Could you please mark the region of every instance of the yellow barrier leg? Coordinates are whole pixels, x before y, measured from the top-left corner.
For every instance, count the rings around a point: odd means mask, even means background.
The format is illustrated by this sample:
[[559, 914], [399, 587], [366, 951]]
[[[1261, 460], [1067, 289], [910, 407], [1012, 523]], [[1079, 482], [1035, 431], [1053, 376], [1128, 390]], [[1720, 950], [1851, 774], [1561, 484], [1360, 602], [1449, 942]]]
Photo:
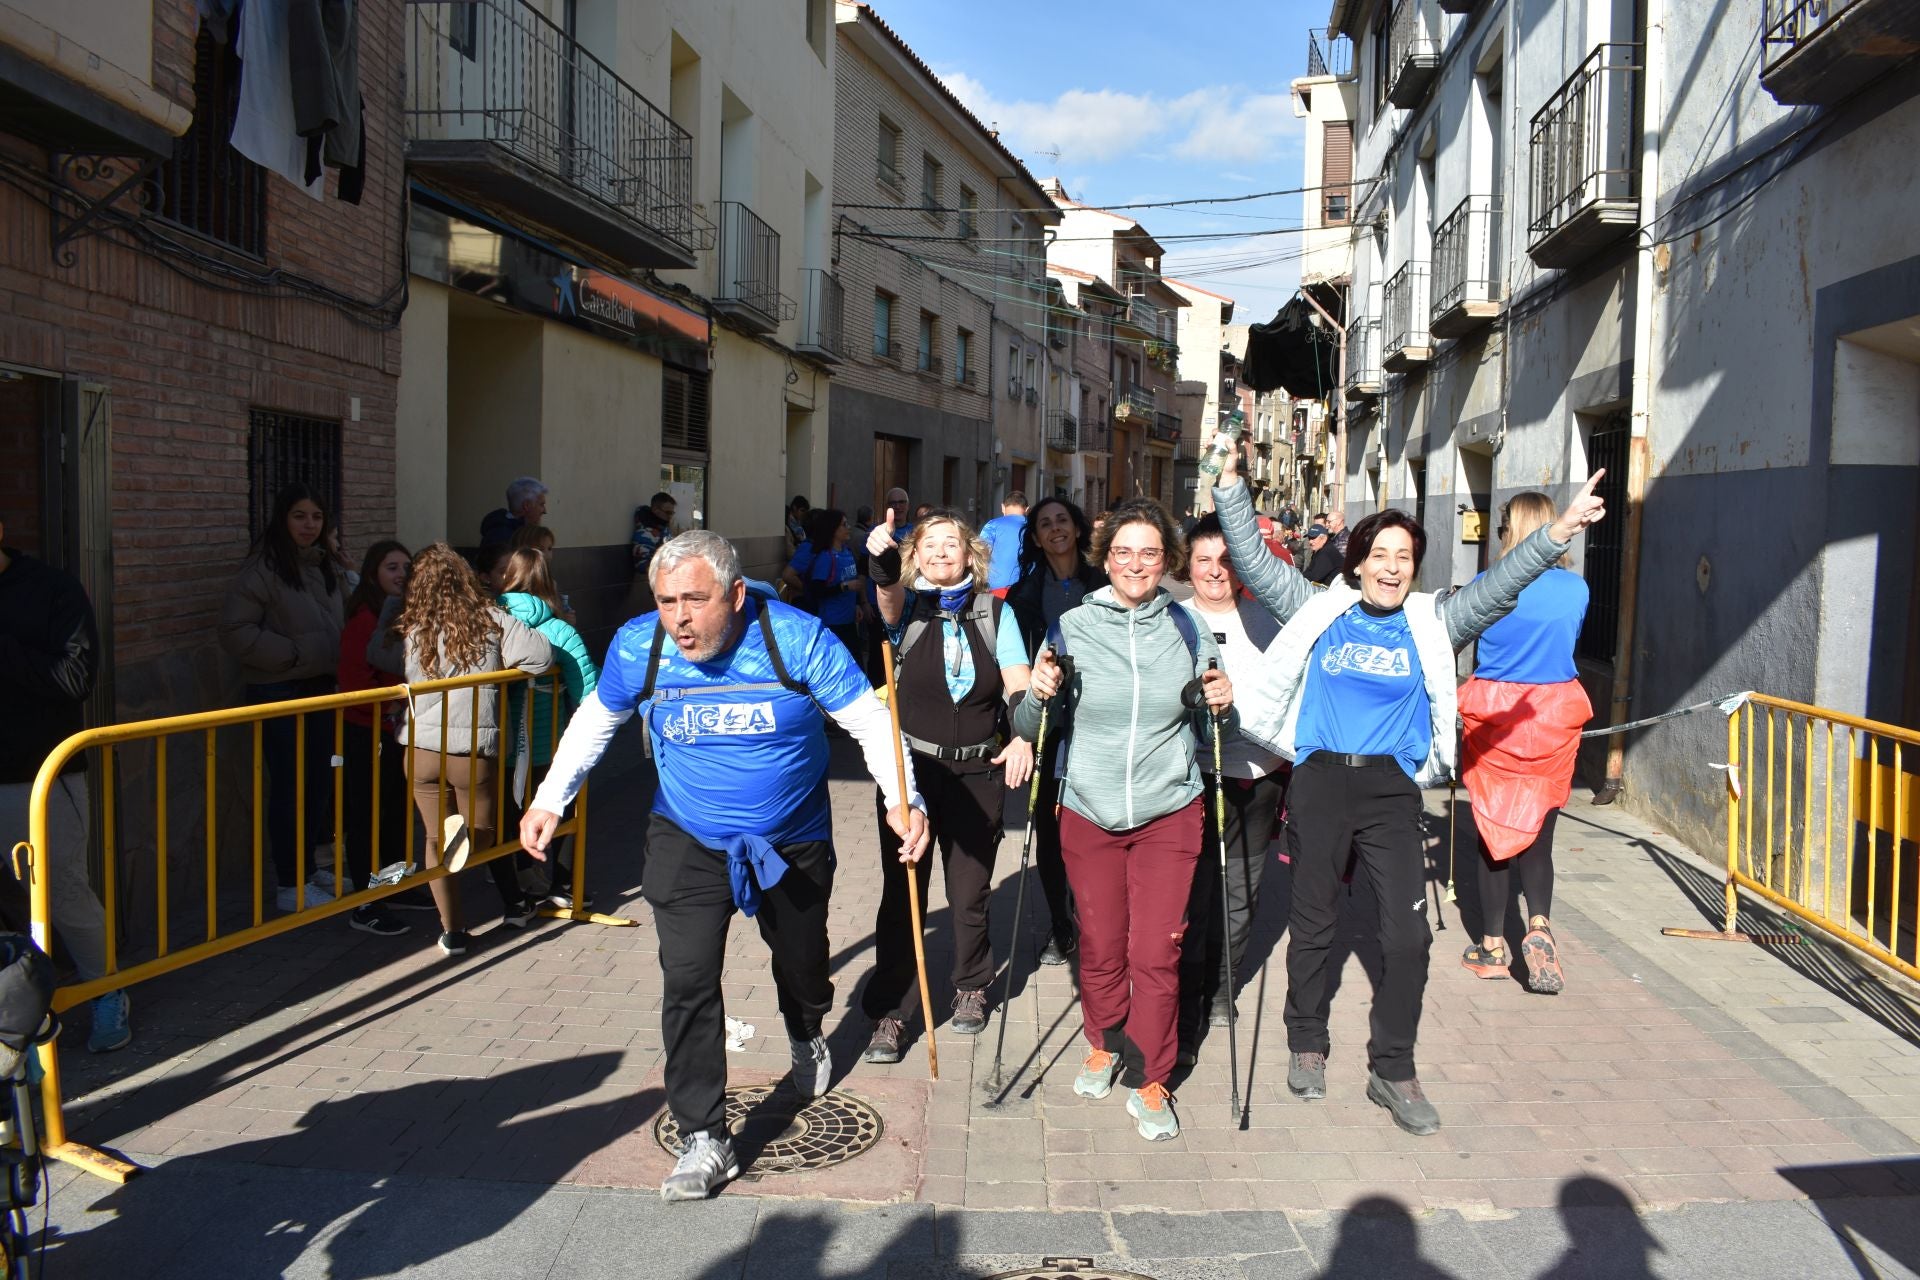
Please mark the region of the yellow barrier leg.
[[538, 913], [542, 918], [561, 919], [610, 927], [635, 927], [639, 922], [629, 918], [584, 910], [581, 906], [585, 893], [585, 854], [587, 789], [584, 785], [576, 798], [576, 813], [572, 824], [575, 834], [571, 887], [572, 910], [549, 906], [541, 908]]
[[36, 1048], [43, 1074], [41, 1083], [42, 1117], [40, 1126], [42, 1151], [48, 1157], [76, 1167], [93, 1175], [115, 1183], [123, 1184], [140, 1171], [139, 1167], [92, 1147], [67, 1140], [65, 1131], [57, 1051], [56, 1046], [51, 1041]]

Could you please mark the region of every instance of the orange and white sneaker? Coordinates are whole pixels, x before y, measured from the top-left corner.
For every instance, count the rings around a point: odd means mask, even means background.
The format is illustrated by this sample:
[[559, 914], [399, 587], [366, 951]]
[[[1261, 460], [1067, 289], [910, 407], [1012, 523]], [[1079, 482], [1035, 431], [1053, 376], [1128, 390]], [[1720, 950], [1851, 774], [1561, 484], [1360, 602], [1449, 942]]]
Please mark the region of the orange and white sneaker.
[[1126, 1109], [1136, 1122], [1137, 1131], [1148, 1141], [1169, 1140], [1179, 1135], [1179, 1128], [1173, 1107], [1174, 1097], [1160, 1083], [1150, 1083], [1142, 1088], [1131, 1092], [1126, 1103]]
[[1080, 1096], [1097, 1099], [1109, 1096], [1118, 1063], [1117, 1055], [1101, 1049], [1091, 1049], [1073, 1083], [1073, 1091]]
[[1481, 943], [1466, 947], [1462, 957], [1462, 966], [1480, 978], [1490, 980], [1510, 978], [1510, 958], [1503, 947], [1488, 948]]

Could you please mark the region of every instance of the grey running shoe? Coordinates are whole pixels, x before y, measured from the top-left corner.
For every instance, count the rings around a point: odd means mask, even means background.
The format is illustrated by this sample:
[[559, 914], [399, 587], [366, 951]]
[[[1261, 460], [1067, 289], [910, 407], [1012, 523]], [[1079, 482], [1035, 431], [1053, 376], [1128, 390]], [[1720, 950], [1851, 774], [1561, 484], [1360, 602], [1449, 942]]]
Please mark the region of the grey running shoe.
[[1417, 1078], [1399, 1082], [1387, 1081], [1370, 1071], [1366, 1092], [1368, 1099], [1388, 1109], [1395, 1123], [1404, 1130], [1417, 1136], [1428, 1136], [1438, 1132], [1441, 1126], [1437, 1110], [1427, 1099]]
[[1149, 1141], [1169, 1140], [1178, 1136], [1179, 1128], [1173, 1107], [1174, 1097], [1159, 1083], [1151, 1083], [1140, 1089], [1129, 1091], [1125, 1106], [1128, 1113], [1136, 1122], [1136, 1127], [1141, 1137]]
[[956, 993], [953, 1004], [953, 1017], [950, 1024], [953, 1031], [965, 1035], [977, 1035], [987, 1026], [987, 994], [985, 990], [962, 991]]
[[739, 1166], [730, 1137], [715, 1138], [707, 1131], [696, 1131], [686, 1136], [686, 1144], [672, 1172], [661, 1184], [661, 1198], [670, 1202], [708, 1199], [724, 1182], [739, 1176]]
[[901, 1059], [904, 1036], [904, 1026], [900, 1019], [883, 1017], [877, 1020], [868, 1046], [863, 1055], [865, 1062], [880, 1064], [898, 1063]]
[[805, 1098], [819, 1098], [829, 1091], [832, 1078], [832, 1061], [825, 1037], [816, 1037], [809, 1041], [790, 1040], [792, 1055], [792, 1077], [796, 1088]]
[[1318, 1100], [1326, 1097], [1326, 1055], [1321, 1052], [1291, 1053], [1286, 1084], [1293, 1095], [1304, 1100]]
[[1119, 1068], [1118, 1055], [1099, 1049], [1090, 1049], [1081, 1069], [1073, 1083], [1073, 1091], [1079, 1096], [1097, 1099], [1107, 1097], [1111, 1091], [1113, 1080]]

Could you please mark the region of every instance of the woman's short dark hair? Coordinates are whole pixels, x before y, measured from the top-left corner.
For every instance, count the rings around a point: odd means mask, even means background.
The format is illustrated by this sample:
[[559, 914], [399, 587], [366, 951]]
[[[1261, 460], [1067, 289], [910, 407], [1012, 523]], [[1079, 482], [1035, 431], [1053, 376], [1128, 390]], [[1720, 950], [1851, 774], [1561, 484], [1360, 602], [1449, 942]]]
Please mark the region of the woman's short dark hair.
[[819, 551], [831, 550], [834, 537], [841, 525], [846, 522], [846, 515], [842, 510], [833, 508], [812, 508], [802, 522], [808, 543]]
[[1028, 510], [1022, 532], [1018, 563], [1021, 578], [1045, 562], [1045, 554], [1038, 544], [1036, 530], [1041, 514], [1052, 505], [1064, 509], [1075, 526], [1077, 551], [1082, 564], [1088, 561], [1092, 536], [1092, 525], [1082, 509], [1072, 501], [1062, 496], [1055, 495], [1042, 498]]
[[1161, 504], [1152, 499], [1134, 498], [1121, 503], [1110, 512], [1106, 521], [1094, 536], [1092, 554], [1094, 562], [1104, 567], [1114, 538], [1121, 529], [1136, 524], [1148, 525], [1158, 531], [1162, 539], [1165, 571], [1176, 576], [1185, 570], [1186, 549], [1180, 538], [1178, 527], [1171, 516]]
[[1184, 539], [1187, 563], [1182, 566], [1176, 577], [1181, 581], [1189, 581], [1190, 577], [1188, 571], [1195, 543], [1203, 539], [1210, 538], [1225, 539], [1224, 529], [1216, 512], [1208, 512], [1197, 520], [1187, 532]]
[[1411, 540], [1415, 571], [1419, 570], [1426, 550], [1427, 536], [1421, 524], [1407, 513], [1394, 507], [1366, 516], [1351, 529], [1344, 563], [1344, 578], [1349, 586], [1358, 588], [1358, 569], [1366, 560], [1379, 534], [1386, 529], [1395, 528], [1406, 530]]

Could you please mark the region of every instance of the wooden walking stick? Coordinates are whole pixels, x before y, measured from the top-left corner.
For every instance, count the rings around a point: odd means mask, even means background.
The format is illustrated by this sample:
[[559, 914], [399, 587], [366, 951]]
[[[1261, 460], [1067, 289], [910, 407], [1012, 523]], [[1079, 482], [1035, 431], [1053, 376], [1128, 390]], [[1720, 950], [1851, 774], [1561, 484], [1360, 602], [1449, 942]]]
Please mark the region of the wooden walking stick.
[[[929, 1078], [938, 1080], [937, 1049], [925, 954], [922, 916], [918, 885], [917, 868], [912, 864], [901, 864], [907, 879], [917, 977], [926, 1032]], [[903, 828], [910, 829], [910, 812], [904, 748], [901, 732], [893, 644], [883, 640], [882, 646], [884, 674], [896, 762], [900, 817]]]

